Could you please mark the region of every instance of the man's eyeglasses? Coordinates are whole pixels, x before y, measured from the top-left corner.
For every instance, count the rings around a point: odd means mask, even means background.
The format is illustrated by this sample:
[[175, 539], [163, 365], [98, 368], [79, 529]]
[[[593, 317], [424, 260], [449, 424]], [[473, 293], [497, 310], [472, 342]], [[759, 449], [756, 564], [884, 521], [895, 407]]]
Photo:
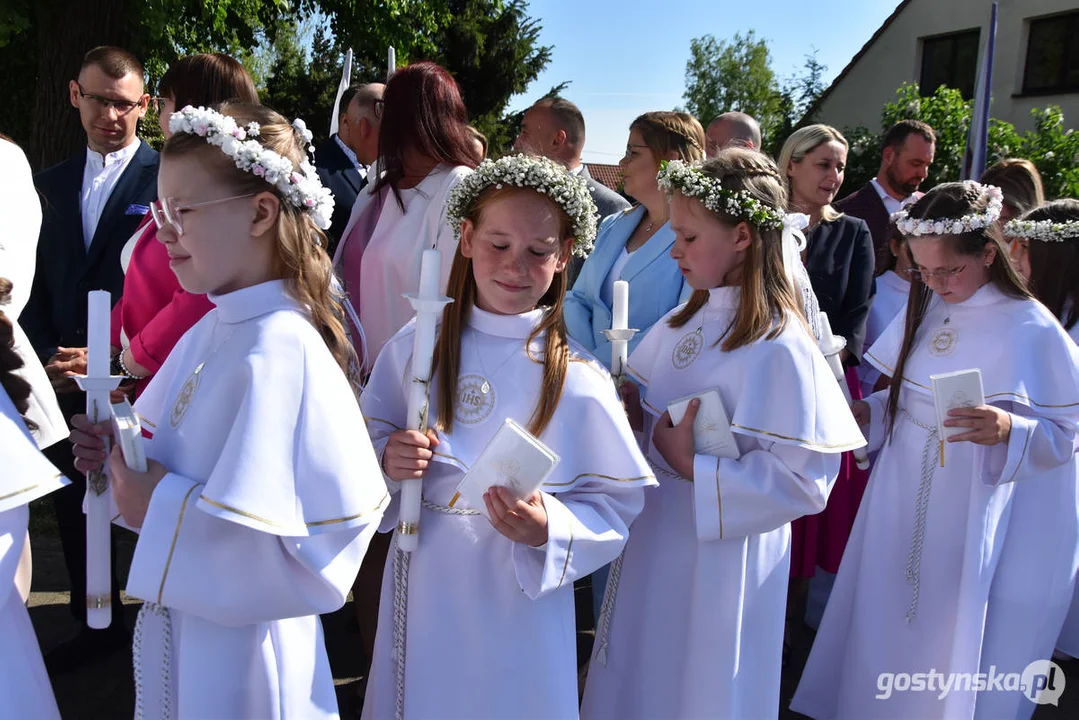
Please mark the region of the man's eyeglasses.
[[134, 101], [108, 98], [95, 94], [85, 92], [80, 83], [76, 83], [79, 89], [79, 94], [81, 98], [89, 101], [99, 109], [106, 112], [109, 108], [115, 108], [118, 115], [124, 116], [137, 108], [144, 106], [144, 100]]
[[919, 279], [924, 283], [927, 281], [932, 280], [942, 284], [946, 284], [956, 279], [959, 275], [968, 265], [964, 265], [959, 267], [950, 269], [931, 271], [920, 270], [915, 268], [908, 269], [907, 273], [911, 279]]
[[383, 99], [374, 99], [373, 102], [373, 107], [374, 115], [376, 119], [381, 120], [384, 110], [385, 105]]
[[259, 193], [249, 193], [247, 194], [183, 205], [177, 205], [173, 198], [167, 197], [155, 201], [150, 204], [151, 215], [158, 229], [169, 226], [176, 232], [177, 236], [183, 237], [182, 215], [197, 208], [253, 197]]

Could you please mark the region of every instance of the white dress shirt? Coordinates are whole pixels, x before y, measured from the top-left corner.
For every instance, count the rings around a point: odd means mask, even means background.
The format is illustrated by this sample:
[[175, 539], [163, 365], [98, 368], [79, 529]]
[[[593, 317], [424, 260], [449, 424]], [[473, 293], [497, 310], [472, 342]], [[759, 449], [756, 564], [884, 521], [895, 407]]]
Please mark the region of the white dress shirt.
[[368, 171], [368, 167], [360, 163], [356, 154], [351, 148], [340, 139], [339, 135], [335, 134], [333, 138], [342, 151], [357, 170], [362, 178], [366, 179]]
[[872, 178], [870, 182], [880, 197], [889, 215], [899, 211], [919, 197], [919, 194], [912, 194], [901, 200], [896, 199], [883, 188], [876, 178]]
[[141, 143], [140, 139], [136, 138], [131, 144], [115, 152], [103, 155], [92, 150], [88, 147], [81, 194], [81, 214], [85, 248], [89, 249], [105, 205], [123, 173], [136, 153]]

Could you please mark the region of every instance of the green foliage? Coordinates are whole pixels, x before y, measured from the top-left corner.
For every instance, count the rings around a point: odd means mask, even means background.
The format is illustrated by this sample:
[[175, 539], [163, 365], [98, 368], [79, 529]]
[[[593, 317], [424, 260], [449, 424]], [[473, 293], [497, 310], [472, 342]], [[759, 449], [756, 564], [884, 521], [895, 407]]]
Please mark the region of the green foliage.
[[[928, 188], [940, 183], [959, 179], [972, 117], [972, 101], [964, 101], [959, 90], [940, 86], [932, 96], [922, 98], [916, 84], [905, 84], [896, 91], [896, 99], [883, 108], [880, 131], [875, 133], [863, 127], [843, 130], [851, 146], [845, 183], [846, 193], [860, 186], [878, 173], [881, 157], [881, 139], [888, 128], [902, 119], [914, 119], [929, 123], [937, 137], [935, 158], [923, 187]], [[990, 119], [987, 158], [987, 166], [1006, 157], [1024, 157], [1034, 162], [1042, 175], [1047, 194], [1053, 197], [1079, 197], [1079, 135], [1064, 127], [1063, 114], [1057, 106], [1035, 111], [1036, 129], [1019, 134], [1011, 123]]]
[[276, 57], [260, 100], [290, 120], [301, 116], [313, 134], [316, 145], [327, 138], [336, 93], [340, 78], [344, 51], [330, 39], [325, 27], [320, 27], [315, 31], [310, 56], [304, 51], [296, 25], [278, 32], [275, 48]]
[[777, 78], [771, 67], [771, 55], [765, 39], [758, 39], [754, 31], [750, 29], [744, 37], [737, 32], [731, 41], [718, 41], [711, 35], [692, 39], [685, 75], [686, 89], [684, 95], [687, 110], [706, 125], [718, 114], [728, 111], [741, 111], [757, 119], [765, 136], [773, 135], [781, 128], [785, 117], [785, 105]]

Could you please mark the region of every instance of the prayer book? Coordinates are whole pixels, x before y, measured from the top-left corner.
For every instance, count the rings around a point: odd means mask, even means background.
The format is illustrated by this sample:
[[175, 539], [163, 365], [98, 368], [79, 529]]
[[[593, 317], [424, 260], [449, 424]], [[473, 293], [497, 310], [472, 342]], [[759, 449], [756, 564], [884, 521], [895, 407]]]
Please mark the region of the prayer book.
[[691, 400], [697, 397], [701, 402], [693, 427], [695, 451], [698, 453], [733, 459], [739, 458], [740, 454], [732, 432], [727, 414], [724, 408], [718, 390], [712, 389], [674, 400], [667, 407], [673, 424], [678, 424], [683, 418]]
[[146, 472], [147, 465], [143, 443], [141, 424], [129, 401], [125, 399], [120, 402], [111, 405], [115, 442], [119, 445], [126, 464], [128, 468], [137, 472]]
[[479, 510], [484, 516], [488, 515], [482, 495], [491, 487], [496, 485], [507, 487], [517, 499], [526, 498], [541, 487], [560, 460], [559, 456], [523, 427], [511, 419], [506, 419], [503, 425], [499, 428], [458, 485], [449, 506], [454, 507], [460, 498], [464, 498], [472, 508]]
[[969, 428], [944, 426], [944, 421], [949, 418], [948, 411], [953, 409], [979, 406], [985, 404], [981, 374], [979, 369], [969, 369], [954, 372], [934, 375], [930, 376], [940, 441], [940, 462], [943, 467], [945, 441], [952, 436], [968, 432]]

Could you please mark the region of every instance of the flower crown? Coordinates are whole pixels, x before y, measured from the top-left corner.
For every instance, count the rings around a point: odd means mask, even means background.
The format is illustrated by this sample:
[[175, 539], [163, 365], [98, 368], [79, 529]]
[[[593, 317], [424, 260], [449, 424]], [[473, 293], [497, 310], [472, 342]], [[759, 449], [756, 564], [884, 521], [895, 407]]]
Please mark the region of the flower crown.
[[905, 236], [920, 236], [929, 235], [962, 234], [987, 228], [999, 219], [1003, 206], [1003, 194], [1000, 188], [992, 185], [984, 185], [971, 181], [966, 181], [966, 184], [977, 190], [980, 196], [987, 195], [989, 199], [985, 211], [980, 213], [972, 213], [959, 218], [939, 218], [927, 219], [911, 218], [907, 210], [900, 210], [891, 216], [898, 230]]
[[1005, 226], [1004, 232], [1005, 236], [1047, 242], [1061, 242], [1065, 240], [1079, 239], [1079, 221], [1072, 221], [1061, 223], [1048, 220], [1035, 221], [1029, 220], [1011, 220]]
[[723, 213], [740, 221], [744, 221], [764, 230], [773, 230], [783, 228], [784, 213], [765, 205], [745, 191], [732, 191], [722, 187], [721, 182], [704, 174], [698, 165], [688, 165], [680, 160], [662, 162], [657, 178], [658, 185], [670, 196], [673, 192], [677, 191], [688, 197], [696, 198], [710, 211]]
[[[197, 135], [216, 147], [233, 160], [237, 168], [262, 178], [275, 188], [292, 205], [307, 213], [321, 230], [329, 228], [334, 205], [332, 193], [322, 185], [313, 166], [304, 159], [297, 171], [290, 159], [284, 157], [251, 138], [258, 137], [261, 131], [258, 123], [252, 122], [244, 127], [238, 126], [235, 119], [204, 107], [195, 108], [189, 105], [169, 117], [170, 132]], [[291, 125], [309, 144], [313, 136], [302, 119], [296, 119]]]
[[505, 187], [531, 188], [547, 196], [566, 212], [571, 221], [574, 240], [573, 253], [584, 257], [590, 252], [596, 235], [598, 211], [585, 182], [567, 172], [565, 168], [546, 158], [516, 154], [506, 156], [494, 161], [486, 160], [454, 187], [447, 201], [447, 218], [454, 230], [456, 238], [460, 240], [461, 224], [468, 214], [477, 197], [487, 188], [493, 186], [498, 189]]

